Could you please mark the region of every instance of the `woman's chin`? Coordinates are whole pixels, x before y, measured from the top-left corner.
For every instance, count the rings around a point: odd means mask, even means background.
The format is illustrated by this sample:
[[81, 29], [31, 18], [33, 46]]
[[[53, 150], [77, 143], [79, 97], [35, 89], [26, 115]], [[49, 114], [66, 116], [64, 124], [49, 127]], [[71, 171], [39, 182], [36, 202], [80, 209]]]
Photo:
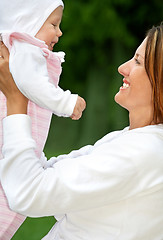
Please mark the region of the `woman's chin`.
[[118, 94], [117, 92], [114, 98], [115, 102], [119, 104], [120, 104], [121, 100], [120, 102], [121, 98], [120, 93], [119, 91]]
[[114, 98], [115, 102], [121, 106], [121, 107], [126, 108], [124, 102], [124, 98], [119, 91], [115, 96]]

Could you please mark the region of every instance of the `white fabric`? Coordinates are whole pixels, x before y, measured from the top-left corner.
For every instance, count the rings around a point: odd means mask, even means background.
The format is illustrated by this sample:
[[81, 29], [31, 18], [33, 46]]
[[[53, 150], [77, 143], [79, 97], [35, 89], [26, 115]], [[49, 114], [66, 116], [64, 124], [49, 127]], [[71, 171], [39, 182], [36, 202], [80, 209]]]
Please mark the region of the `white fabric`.
[[30, 0], [26, 1], [22, 0], [1, 0], [0, 3], [0, 33], [9, 32], [24, 32], [29, 34], [34, 37], [39, 30], [50, 14], [59, 6], [63, 6], [63, 1], [61, 0]]
[[[72, 115], [77, 99], [77, 95], [73, 95], [70, 91], [64, 91], [59, 87], [55, 87], [51, 82], [48, 73], [46, 58], [44, 55], [42, 50], [38, 47], [23, 41], [14, 40], [11, 46], [9, 37], [12, 32], [19, 32], [28, 34], [34, 38], [35, 34], [39, 31], [41, 27], [51, 13], [59, 6], [64, 6], [63, 1], [59, 0], [27, 0], [29, 1], [20, 0], [14, 1], [4, 0], [0, 2], [0, 33], [2, 33], [2, 38], [5, 44], [10, 51], [9, 67], [12, 74], [15, 82], [20, 91], [29, 99], [41, 107], [47, 109], [51, 111], [55, 114], [59, 116], [69, 117]], [[55, 75], [55, 68], [54, 73]]]
[[44, 156], [42, 158], [42, 165], [34, 153], [35, 143], [31, 136], [31, 125], [30, 118], [25, 115], [13, 115], [4, 119], [3, 123], [4, 141], [4, 145], [3, 150], [4, 158], [0, 163], [0, 171], [1, 181], [9, 202], [10, 207], [15, 211], [28, 216], [35, 217], [56, 215], [55, 216], [59, 221], [44, 239], [52, 240], [144, 240], [163, 240], [163, 234], [163, 136], [163, 125], [156, 125], [130, 130], [126, 129], [108, 134], [93, 146], [87, 146], [82, 148], [67, 155], [63, 155], [56, 158], [51, 158], [46, 169], [46, 160]]
[[[51, 111], [58, 116], [68, 117], [72, 115], [77, 100], [78, 94], [72, 94], [69, 90], [65, 91], [59, 87], [55, 87], [55, 85], [51, 83], [48, 73], [46, 59], [45, 55], [41, 48], [25, 42], [20, 42], [16, 40], [14, 42], [14, 46], [11, 48], [9, 66], [10, 66], [10, 70], [14, 78], [16, 84], [20, 91], [29, 99], [33, 102], [40, 106], [40, 107], [45, 108]], [[54, 54], [59, 54], [58, 52]], [[55, 68], [54, 73], [55, 75]]]

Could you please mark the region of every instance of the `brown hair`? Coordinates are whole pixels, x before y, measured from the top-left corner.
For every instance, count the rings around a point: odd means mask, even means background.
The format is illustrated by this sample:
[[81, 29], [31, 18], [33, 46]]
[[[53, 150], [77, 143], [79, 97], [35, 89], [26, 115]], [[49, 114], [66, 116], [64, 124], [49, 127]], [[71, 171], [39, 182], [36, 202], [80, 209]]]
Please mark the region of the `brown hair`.
[[163, 22], [159, 25], [161, 26], [153, 27], [148, 31], [146, 36], [147, 38], [146, 48], [145, 53], [145, 68], [152, 86], [153, 92], [153, 100], [152, 98], [153, 104], [153, 109], [154, 113], [153, 118], [154, 123], [163, 123]]

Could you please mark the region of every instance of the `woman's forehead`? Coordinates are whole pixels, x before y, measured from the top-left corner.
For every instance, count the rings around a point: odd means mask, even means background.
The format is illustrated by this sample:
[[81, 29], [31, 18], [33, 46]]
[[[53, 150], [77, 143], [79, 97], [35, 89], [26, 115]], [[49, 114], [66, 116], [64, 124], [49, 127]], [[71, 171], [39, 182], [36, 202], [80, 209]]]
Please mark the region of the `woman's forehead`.
[[146, 45], [147, 39], [146, 37], [137, 49], [135, 54], [138, 55], [139, 55], [144, 58], [145, 54]]

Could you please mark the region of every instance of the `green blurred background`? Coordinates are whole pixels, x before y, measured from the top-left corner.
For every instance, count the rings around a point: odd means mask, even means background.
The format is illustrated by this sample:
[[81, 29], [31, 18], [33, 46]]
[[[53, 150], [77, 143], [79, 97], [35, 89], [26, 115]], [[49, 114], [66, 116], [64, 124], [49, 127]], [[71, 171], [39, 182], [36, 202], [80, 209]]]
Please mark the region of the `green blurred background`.
[[[66, 61], [63, 65], [63, 72], [61, 77], [60, 86], [64, 89], [70, 89], [72, 93], [77, 93], [86, 99], [87, 107], [82, 118], [78, 121], [73, 121], [68, 118], [61, 118], [53, 116], [50, 132], [45, 148], [45, 154], [49, 157], [63, 153], [67, 153], [72, 150], [87, 144], [92, 144], [108, 132], [113, 130], [120, 129], [128, 125], [128, 113], [114, 102], [114, 95], [122, 84], [122, 77], [118, 74], [117, 69], [120, 64], [132, 57], [136, 49], [144, 38], [146, 31], [154, 25], [159, 24], [163, 19], [163, 0], [71, 0], [65, 0], [65, 6], [63, 18], [61, 25], [63, 35], [54, 50], [57, 51], [63, 50], [66, 54]], [[15, 240], [40, 240], [50, 229], [55, 221], [53, 217], [47, 217], [45, 218], [35, 218], [37, 219], [28, 218], [23, 224], [12, 239]]]

